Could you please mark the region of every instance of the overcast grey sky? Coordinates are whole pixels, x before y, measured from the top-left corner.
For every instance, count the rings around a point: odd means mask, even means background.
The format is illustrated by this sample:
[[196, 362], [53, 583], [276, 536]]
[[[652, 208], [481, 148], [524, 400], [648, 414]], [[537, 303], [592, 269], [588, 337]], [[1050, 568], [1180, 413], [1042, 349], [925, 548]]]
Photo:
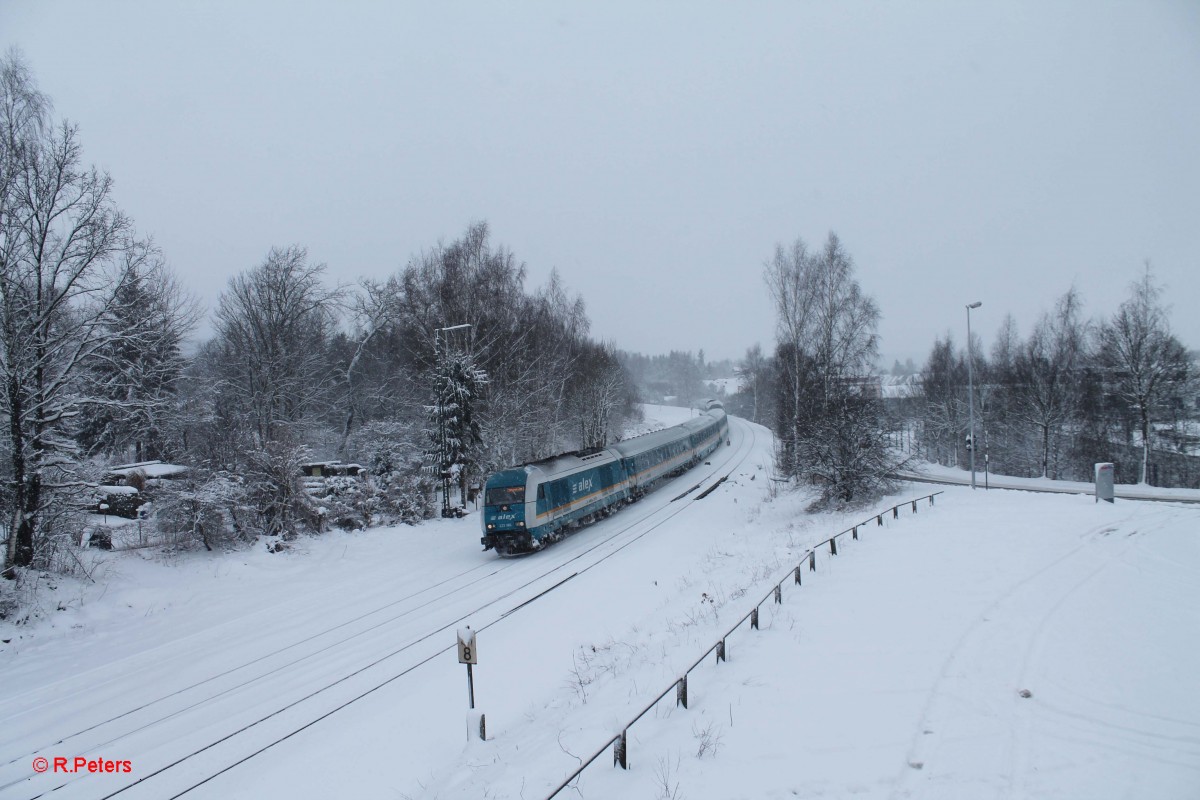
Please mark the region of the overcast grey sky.
[[965, 340], [965, 303], [983, 300], [971, 320], [988, 344], [1006, 311], [1015, 314], [1022, 334], [1074, 281], [1091, 315], [1112, 312], [1147, 258], [1170, 293], [1175, 331], [1190, 348], [1200, 343], [1200, 2], [866, 3], [821, 2], [519, 3], [76, 2], [0, 0], [0, 46], [17, 45], [59, 114], [79, 123], [87, 159], [112, 172], [120, 205], [157, 241], [186, 284], [211, 306], [232, 274], [260, 263], [272, 245], [302, 244], [338, 278], [384, 277], [424, 247], [456, 237], [477, 219], [528, 265], [531, 286], [558, 268], [570, 289], [584, 294], [596, 336], [645, 353], [703, 349], [711, 357], [737, 357], [756, 341], [770, 347], [774, 317], [760, 272], [775, 245], [799, 236], [818, 247], [833, 228], [856, 260], [860, 282], [880, 302], [883, 355], [923, 360], [937, 334]]

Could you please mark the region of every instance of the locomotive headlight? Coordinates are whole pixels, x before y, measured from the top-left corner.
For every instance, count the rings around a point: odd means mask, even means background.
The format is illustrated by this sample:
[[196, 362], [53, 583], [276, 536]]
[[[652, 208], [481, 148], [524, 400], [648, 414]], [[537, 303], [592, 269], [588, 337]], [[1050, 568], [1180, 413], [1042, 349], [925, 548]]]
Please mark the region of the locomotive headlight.
[[486, 526], [488, 530], [493, 530], [495, 526], [493, 526], [495, 525], [490, 523]]
[[519, 527], [524, 527], [524, 523], [523, 521], [519, 521], [515, 524]]

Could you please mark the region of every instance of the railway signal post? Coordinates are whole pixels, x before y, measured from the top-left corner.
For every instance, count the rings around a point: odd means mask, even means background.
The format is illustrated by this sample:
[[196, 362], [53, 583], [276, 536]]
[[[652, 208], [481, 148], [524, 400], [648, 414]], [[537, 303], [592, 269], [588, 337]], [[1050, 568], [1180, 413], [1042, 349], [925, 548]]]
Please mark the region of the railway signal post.
[[[473, 713], [475, 706], [473, 680], [473, 665], [478, 663], [475, 633], [469, 626], [458, 630], [458, 657], [460, 663], [466, 664], [468, 681], [469, 708]], [[486, 740], [485, 715], [478, 714], [478, 732], [481, 740]], [[469, 728], [474, 728], [474, 719], [476, 715], [472, 713], [469, 717]]]

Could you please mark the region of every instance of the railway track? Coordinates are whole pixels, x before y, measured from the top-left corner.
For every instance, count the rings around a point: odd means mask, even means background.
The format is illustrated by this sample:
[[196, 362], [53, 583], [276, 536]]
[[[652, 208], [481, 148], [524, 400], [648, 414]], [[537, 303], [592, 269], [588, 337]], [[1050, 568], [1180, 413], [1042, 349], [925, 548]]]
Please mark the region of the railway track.
[[[755, 450], [756, 429], [738, 419], [737, 447], [719, 449], [707, 462], [607, 520], [577, 532], [549, 549], [520, 560], [488, 559], [400, 597], [377, 598], [367, 611], [358, 603], [345, 603], [345, 620], [280, 644], [257, 656], [150, 699], [140, 698], [122, 712], [63, 726], [33, 747], [11, 740], [0, 754], [0, 797], [176, 798], [187, 794], [408, 675], [451, 649], [449, 631], [470, 619], [478, 632], [499, 624], [582, 573], [592, 570], [695, 504], [738, 469]], [[135, 772], [120, 776], [71, 775], [31, 772], [31, 765], [37, 757], [99, 752], [137, 754]], [[30, 704], [0, 722], [11, 730], [10, 723], [39, 718], [65, 701], [60, 693], [52, 700]], [[683, 495], [670, 499], [684, 485], [692, 485]]]

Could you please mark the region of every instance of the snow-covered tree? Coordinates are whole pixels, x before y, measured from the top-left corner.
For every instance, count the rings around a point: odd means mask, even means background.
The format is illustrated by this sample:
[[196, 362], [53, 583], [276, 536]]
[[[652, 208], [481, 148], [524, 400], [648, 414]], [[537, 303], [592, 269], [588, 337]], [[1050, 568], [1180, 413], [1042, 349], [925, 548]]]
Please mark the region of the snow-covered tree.
[[1131, 285], [1129, 298], [1124, 301], [1114, 315], [1100, 326], [1097, 338], [1097, 362], [1103, 371], [1106, 386], [1136, 413], [1142, 448], [1139, 483], [1148, 483], [1152, 446], [1152, 422], [1161, 405], [1173, 398], [1180, 398], [1186, 389], [1194, 385], [1195, 378], [1191, 361], [1185, 348], [1171, 332], [1167, 311], [1161, 300], [1162, 291], [1147, 263], [1143, 276]]
[[629, 390], [629, 379], [621, 365], [614, 347], [610, 345], [598, 345], [586, 344], [581, 350], [576, 371], [568, 388], [569, 404], [572, 415], [578, 422], [579, 445], [584, 448], [602, 447], [619, 438], [620, 422], [629, 413], [632, 402]]
[[66, 497], [80, 487], [73, 427], [91, 400], [83, 379], [100, 351], [122, 335], [105, 325], [116, 309], [117, 291], [140, 246], [133, 237], [130, 223], [113, 202], [111, 177], [84, 165], [76, 128], [66, 122], [55, 125], [49, 115], [49, 101], [38, 91], [20, 58], [11, 53], [0, 60], [0, 385], [0, 408], [8, 433], [6, 465], [9, 543], [5, 557], [5, 575], [13, 577], [13, 567], [34, 565], [37, 547], [70, 504]]
[[921, 394], [923, 398], [922, 411], [922, 437], [927, 457], [947, 465], [957, 465], [959, 444], [967, 428], [967, 368], [965, 358], [956, 352], [951, 338], [948, 334], [945, 339], [937, 338], [920, 376]]
[[753, 422], [761, 424], [767, 417], [765, 413], [766, 409], [767, 389], [770, 385], [772, 368], [770, 361], [763, 353], [761, 346], [757, 343], [747, 350], [736, 371], [739, 382], [738, 394], [749, 395], [749, 409], [742, 409], [742, 413]]
[[121, 282], [116, 286], [114, 301], [102, 325], [103, 343], [96, 351], [86, 379], [90, 398], [78, 436], [84, 451], [105, 453], [122, 458], [132, 455], [134, 461], [163, 458], [177, 421], [179, 383], [186, 364], [181, 348], [184, 339], [195, 323], [197, 314], [194, 301], [180, 288], [157, 251], [147, 243], [140, 243], [123, 254], [126, 262]]
[[1040, 475], [1050, 476], [1060, 448], [1060, 440], [1064, 427], [1074, 420], [1082, 400], [1081, 389], [1086, 358], [1087, 327], [1081, 316], [1081, 301], [1078, 293], [1073, 287], [1059, 299], [1052, 314], [1044, 314], [1027, 341], [1014, 354], [1009, 383], [1010, 407], [1018, 418], [1035, 427], [1038, 433]]
[[432, 379], [435, 402], [427, 408], [431, 427], [428, 432], [432, 447], [427, 453], [429, 469], [444, 481], [449, 475], [459, 483], [461, 499], [465, 505], [469, 478], [479, 472], [479, 447], [483, 440], [476, 409], [488, 380], [487, 373], [476, 366], [470, 354], [460, 351], [444, 352], [435, 364]]
[[381, 521], [413, 524], [435, 516], [437, 510], [433, 501], [435, 484], [433, 475], [424, 468], [425, 451], [416, 444], [420, 433], [419, 426], [397, 421], [373, 421], [358, 429], [350, 441], [349, 446], [355, 457], [367, 470], [368, 479], [375, 487], [376, 493], [374, 512]]
[[305, 247], [272, 248], [262, 265], [233, 277], [220, 298], [216, 314], [217, 333], [213, 361], [227, 399], [240, 407], [256, 445], [264, 449], [269, 442], [302, 440], [302, 429], [327, 410], [326, 403], [335, 377], [327, 362], [327, 346], [333, 332], [342, 291], [323, 285], [324, 264], [309, 264]]
[[870, 378], [877, 352], [878, 309], [873, 299], [864, 293], [854, 275], [853, 261], [832, 232], [822, 250], [813, 254], [799, 238], [790, 248], [777, 247], [774, 258], [766, 264], [765, 277], [777, 308], [778, 340], [776, 360], [779, 373], [779, 397], [776, 407], [776, 431], [781, 447], [779, 468], [786, 474], [822, 484], [825, 502], [844, 502], [861, 499], [885, 485], [893, 464], [886, 447], [886, 427], [878, 395]]

